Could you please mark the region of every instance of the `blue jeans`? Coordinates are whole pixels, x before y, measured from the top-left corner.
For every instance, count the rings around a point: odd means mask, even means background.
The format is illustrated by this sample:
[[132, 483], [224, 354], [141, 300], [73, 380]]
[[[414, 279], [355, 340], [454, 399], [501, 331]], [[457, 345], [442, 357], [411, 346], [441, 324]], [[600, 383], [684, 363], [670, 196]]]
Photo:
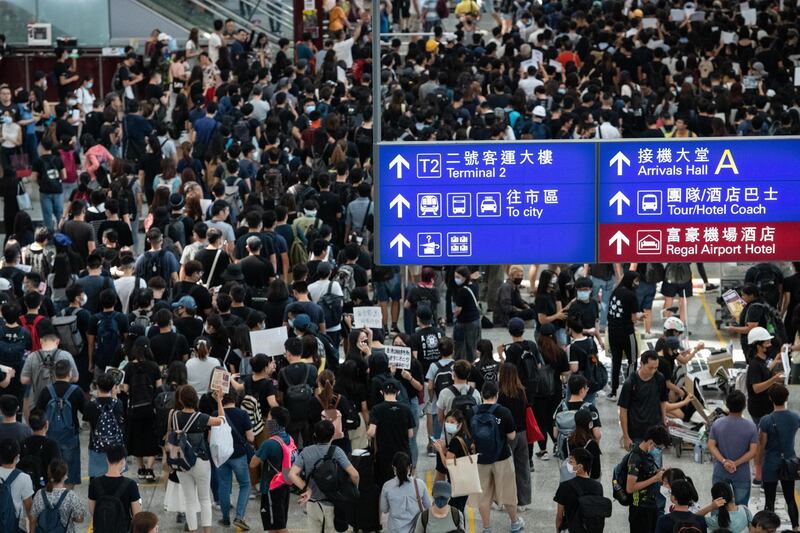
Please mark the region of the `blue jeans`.
[[730, 485], [734, 493], [734, 497], [736, 505], [743, 505], [748, 506], [751, 492], [751, 484], [750, 480], [736, 481], [729, 480], [723, 477], [713, 476], [712, 479], [712, 485], [721, 482], [725, 482]]
[[419, 451], [418, 452], [417, 436], [419, 429], [419, 418], [420, 412], [419, 399], [416, 397], [410, 399], [412, 416], [413, 416], [415, 423], [413, 430], [413, 435], [409, 443], [412, 464], [416, 467]]
[[[63, 207], [64, 203], [62, 193], [44, 193], [40, 192], [40, 201], [44, 223], [48, 230], [52, 233], [55, 227], [61, 219], [63, 212]], [[51, 221], [55, 217], [55, 224]]]
[[239, 485], [239, 489], [236, 506], [236, 518], [244, 519], [250, 491], [250, 479], [246, 454], [242, 456], [230, 459], [218, 467], [217, 471], [219, 503], [221, 508], [222, 518], [229, 521], [230, 502], [232, 491], [232, 474], [235, 475]]
[[610, 298], [613, 291], [616, 285], [616, 280], [614, 276], [607, 280], [591, 276], [592, 286], [592, 298], [596, 299], [599, 292], [602, 290], [602, 298], [599, 321], [599, 327], [605, 329], [607, 325], [607, 316]]
[[78, 182], [72, 183], [62, 183], [62, 191], [63, 200], [65, 204], [69, 205], [70, 198], [72, 194], [78, 187]]
[[77, 485], [81, 483], [81, 452], [80, 443], [77, 437], [74, 440], [70, 439], [71, 442], [65, 443], [59, 443], [62, 459], [68, 465], [68, 474], [65, 483], [72, 485]]

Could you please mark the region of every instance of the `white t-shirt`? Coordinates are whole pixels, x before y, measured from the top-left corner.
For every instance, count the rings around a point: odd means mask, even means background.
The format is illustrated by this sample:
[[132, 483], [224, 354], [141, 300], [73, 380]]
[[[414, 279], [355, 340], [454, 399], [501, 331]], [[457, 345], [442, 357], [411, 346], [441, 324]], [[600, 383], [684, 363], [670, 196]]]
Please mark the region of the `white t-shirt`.
[[75, 91], [76, 99], [82, 110], [84, 114], [88, 114], [92, 111], [94, 102], [95, 102], [96, 98], [91, 91], [86, 88], [82, 86]]
[[532, 100], [534, 97], [534, 92], [537, 87], [543, 85], [542, 81], [534, 77], [528, 77], [523, 79], [518, 82], [518, 86], [524, 91], [528, 100]]
[[192, 386], [199, 395], [205, 394], [208, 390], [212, 372], [214, 368], [221, 368], [222, 366], [217, 358], [211, 357], [207, 357], [204, 361], [193, 356], [186, 364], [188, 384]]
[[344, 61], [347, 68], [351, 68], [353, 64], [352, 49], [355, 40], [351, 37], [351, 38], [341, 41], [336, 42], [332, 45], [335, 52], [337, 61], [340, 60]]
[[185, 51], [187, 55], [186, 63], [187, 63], [190, 69], [194, 67], [197, 63], [197, 57], [188, 57], [188, 53], [193, 53], [197, 50], [197, 46], [192, 40], [186, 40]]
[[[18, 524], [21, 529], [27, 531], [27, 517], [24, 511], [23, 504], [24, 500], [33, 496], [34, 492], [30, 476], [21, 471], [11, 485], [11, 495], [18, 518]], [[13, 470], [4, 467], [0, 467], [0, 479], [5, 480]]]
[[[327, 293], [329, 284], [332, 283], [331, 293], [335, 295], [343, 297], [343, 292], [340, 285], [336, 280], [331, 282], [328, 278], [323, 280], [319, 280], [314, 282], [308, 286], [309, 296], [313, 302], [319, 302], [323, 295]], [[333, 332], [341, 330], [341, 324], [336, 324], [335, 326], [327, 327], [325, 330]]]
[[[115, 280], [114, 283], [116, 292], [122, 304], [122, 312], [127, 314], [129, 311], [129, 302], [131, 294], [133, 291], [135, 280], [135, 276], [126, 276]], [[143, 279], [139, 279], [139, 288], [146, 288], [147, 284]]]
[[210, 59], [215, 65], [219, 58], [219, 50], [222, 45], [222, 40], [219, 34], [215, 33], [211, 33], [208, 39], [208, 54]]

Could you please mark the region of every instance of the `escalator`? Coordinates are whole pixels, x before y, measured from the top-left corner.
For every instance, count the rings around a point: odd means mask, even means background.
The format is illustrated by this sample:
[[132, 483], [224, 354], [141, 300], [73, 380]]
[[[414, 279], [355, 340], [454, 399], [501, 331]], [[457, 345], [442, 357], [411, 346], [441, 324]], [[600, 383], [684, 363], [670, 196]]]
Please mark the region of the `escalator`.
[[255, 33], [265, 33], [271, 45], [275, 46], [280, 38], [284, 37], [293, 40], [292, 3], [286, 4], [272, 0], [173, 0], [169, 2], [158, 0], [133, 0], [163, 15], [187, 28], [196, 27], [205, 32], [213, 32], [213, 20], [218, 19], [232, 19], [236, 26]]

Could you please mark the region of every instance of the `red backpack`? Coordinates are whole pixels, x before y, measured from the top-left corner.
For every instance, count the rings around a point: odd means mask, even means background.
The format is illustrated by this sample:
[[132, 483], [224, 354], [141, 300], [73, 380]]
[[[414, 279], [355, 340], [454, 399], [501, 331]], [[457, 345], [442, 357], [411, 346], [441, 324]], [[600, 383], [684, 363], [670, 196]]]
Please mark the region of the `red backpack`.
[[20, 325], [29, 332], [31, 336], [31, 352], [37, 351], [41, 349], [41, 343], [36, 326], [46, 317], [38, 314], [33, 321], [29, 323], [27, 320], [25, 315], [20, 315]]
[[78, 181], [78, 171], [75, 156], [75, 152], [71, 150], [59, 150], [60, 157], [65, 169], [66, 177], [63, 181], [65, 183], [74, 183]]

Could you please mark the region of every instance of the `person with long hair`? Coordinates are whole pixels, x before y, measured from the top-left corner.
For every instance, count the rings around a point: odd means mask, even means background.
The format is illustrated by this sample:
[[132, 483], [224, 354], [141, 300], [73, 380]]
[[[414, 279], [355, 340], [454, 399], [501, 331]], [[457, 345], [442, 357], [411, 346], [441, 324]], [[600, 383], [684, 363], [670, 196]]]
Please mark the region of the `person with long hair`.
[[539, 274], [539, 281], [536, 290], [534, 305], [537, 315], [537, 320], [539, 325], [551, 324], [555, 331], [555, 337], [559, 345], [563, 346], [567, 344], [565, 324], [566, 314], [558, 297], [558, 276], [556, 272], [552, 270], [546, 269]]
[[[186, 363], [188, 384], [192, 386], [197, 393], [201, 395], [207, 393], [211, 375], [214, 369], [223, 367], [218, 359], [211, 356], [211, 349], [213, 341], [207, 336], [196, 339], [191, 357]], [[218, 315], [212, 315], [206, 325], [206, 333], [212, 337], [215, 335], [216, 331], [211, 324], [213, 318], [219, 319]], [[219, 326], [224, 334], [224, 329], [219, 322]]]
[[176, 163], [172, 158], [163, 158], [161, 162], [161, 173], [155, 176], [152, 186], [155, 190], [161, 187], [167, 187], [171, 193], [177, 193], [182, 183], [181, 176], [177, 174]]
[[500, 367], [498, 404], [505, 407], [511, 412], [515, 425], [516, 436], [514, 440], [509, 442], [515, 467], [515, 473], [518, 510], [523, 511], [531, 502], [532, 490], [529, 464], [528, 445], [526, 427], [526, 412], [528, 401], [525, 390], [519, 378], [517, 367], [510, 363], [503, 363]]
[[70, 264], [69, 257], [63, 253], [58, 253], [54, 258], [52, 271], [47, 277], [47, 286], [52, 290], [51, 297], [57, 315], [69, 305], [66, 289], [77, 281], [78, 277], [72, 271]]
[[372, 353], [371, 348], [373, 333], [372, 329], [368, 328], [352, 330], [348, 336], [347, 342], [346, 361], [354, 361], [358, 367], [358, 374], [357, 379], [366, 387], [368, 383], [368, 366], [367, 359]]
[[336, 393], [334, 389], [336, 381], [334, 373], [329, 370], [323, 370], [317, 377], [317, 386], [315, 392], [315, 397], [317, 401], [310, 406], [312, 412], [308, 420], [311, 426], [321, 419], [329, 420], [334, 424], [335, 434], [332, 443], [343, 449], [345, 453], [350, 454], [351, 448], [347, 430], [344, 425], [343, 413], [347, 412], [356, 413], [355, 409], [350, 401], [340, 393]]
[[771, 413], [761, 418], [758, 424], [759, 430], [759, 445], [755, 463], [761, 465], [762, 484], [765, 497], [765, 510], [774, 511], [778, 483], [780, 483], [783, 493], [787, 511], [792, 527], [795, 531], [799, 531], [798, 508], [795, 496], [795, 481], [791, 476], [787, 478], [781, 474], [781, 465], [786, 460], [790, 460], [796, 457], [795, 446], [797, 433], [800, 428], [800, 414], [786, 408], [790, 390], [781, 381], [770, 387], [768, 393], [773, 409]]
[[494, 357], [494, 350], [492, 342], [487, 339], [480, 339], [476, 346], [477, 348], [478, 358], [473, 365], [473, 377], [475, 384], [475, 390], [481, 390], [484, 382], [497, 382], [501, 365], [504, 361], [504, 356], [502, 352], [498, 354], [500, 361], [496, 361]]
[[59, 507], [60, 524], [65, 528], [65, 533], [76, 533], [75, 524], [83, 523], [86, 516], [86, 507], [77, 493], [65, 487], [65, 482], [68, 470], [67, 464], [60, 459], [53, 459], [47, 467], [46, 486], [34, 495], [30, 515], [32, 519], [29, 525], [31, 531], [38, 531], [37, 524], [39, 517], [44, 513], [48, 506], [43, 499], [47, 498], [50, 507]]
[[380, 497], [380, 510], [382, 514], [388, 514], [386, 530], [395, 533], [410, 533], [413, 529], [416, 516], [423, 510], [429, 508], [431, 504], [431, 499], [424, 481], [414, 476], [414, 469], [412, 468], [410, 456], [403, 452], [396, 452], [393, 458], [392, 467], [395, 475], [382, 486]]
[[125, 366], [125, 376], [122, 389], [129, 396], [127, 418], [128, 422], [127, 445], [130, 455], [135, 456], [139, 464], [138, 479], [155, 482], [155, 475], [153, 469], [155, 457], [159, 452], [160, 435], [157, 435], [155, 427], [155, 413], [154, 406], [155, 392], [162, 384], [161, 373], [154, 359], [148, 337], [138, 337], [135, 342], [129, 355], [130, 362]]
[[552, 324], [545, 324], [541, 327], [538, 347], [543, 361], [543, 366], [540, 372], [547, 372], [551, 374], [554, 387], [551, 391], [543, 391], [539, 396], [530, 399], [536, 419], [544, 436], [544, 440], [538, 441], [539, 451], [535, 455], [542, 460], [549, 460], [550, 454], [547, 450], [548, 436], [556, 444], [553, 419], [556, 410], [562, 399], [562, 394], [560, 378], [561, 374], [569, 371], [569, 363], [565, 352], [557, 342], [555, 338], [556, 330]]
[[[197, 411], [199, 402], [197, 391], [190, 385], [186, 385], [179, 388], [176, 394], [183, 407], [179, 411], [175, 411], [171, 418], [172, 425], [175, 430], [184, 431], [197, 456], [195, 464], [189, 471], [177, 473], [186, 506], [186, 524], [189, 531], [196, 532], [198, 528], [197, 512], [200, 513], [200, 525], [206, 533], [210, 533], [212, 520], [210, 452], [207, 440], [205, 436], [208, 428], [221, 425], [225, 417], [214, 417]], [[213, 393], [216, 403], [217, 413], [223, 413], [222, 392], [218, 390]]]
[[12, 232], [7, 235], [6, 242], [11, 241], [16, 241], [21, 249], [28, 246], [34, 242], [34, 226], [30, 214], [26, 211], [18, 211], [14, 217], [13, 220]]
[[[443, 438], [434, 442], [434, 449], [437, 454], [436, 467], [436, 480], [445, 480], [448, 472], [445, 466], [448, 460], [466, 457], [475, 453], [475, 447], [469, 427], [469, 422], [463, 412], [459, 409], [453, 409], [445, 415]], [[463, 512], [469, 496], [461, 496], [451, 499], [451, 504]]]
[[367, 401], [367, 390], [365, 384], [359, 377], [360, 370], [358, 364], [355, 360], [347, 360], [339, 366], [337, 373], [337, 378], [334, 385], [334, 392], [342, 395], [352, 402], [356, 411], [361, 419], [358, 428], [347, 432], [350, 440], [351, 449], [365, 448], [367, 444], [366, 433], [366, 424], [369, 419]]
[[711, 489], [712, 502], [695, 514], [705, 517], [708, 531], [713, 531], [723, 527], [733, 533], [747, 533], [749, 525], [752, 519], [752, 513], [746, 506], [735, 503], [733, 490], [729, 482], [716, 482]]

